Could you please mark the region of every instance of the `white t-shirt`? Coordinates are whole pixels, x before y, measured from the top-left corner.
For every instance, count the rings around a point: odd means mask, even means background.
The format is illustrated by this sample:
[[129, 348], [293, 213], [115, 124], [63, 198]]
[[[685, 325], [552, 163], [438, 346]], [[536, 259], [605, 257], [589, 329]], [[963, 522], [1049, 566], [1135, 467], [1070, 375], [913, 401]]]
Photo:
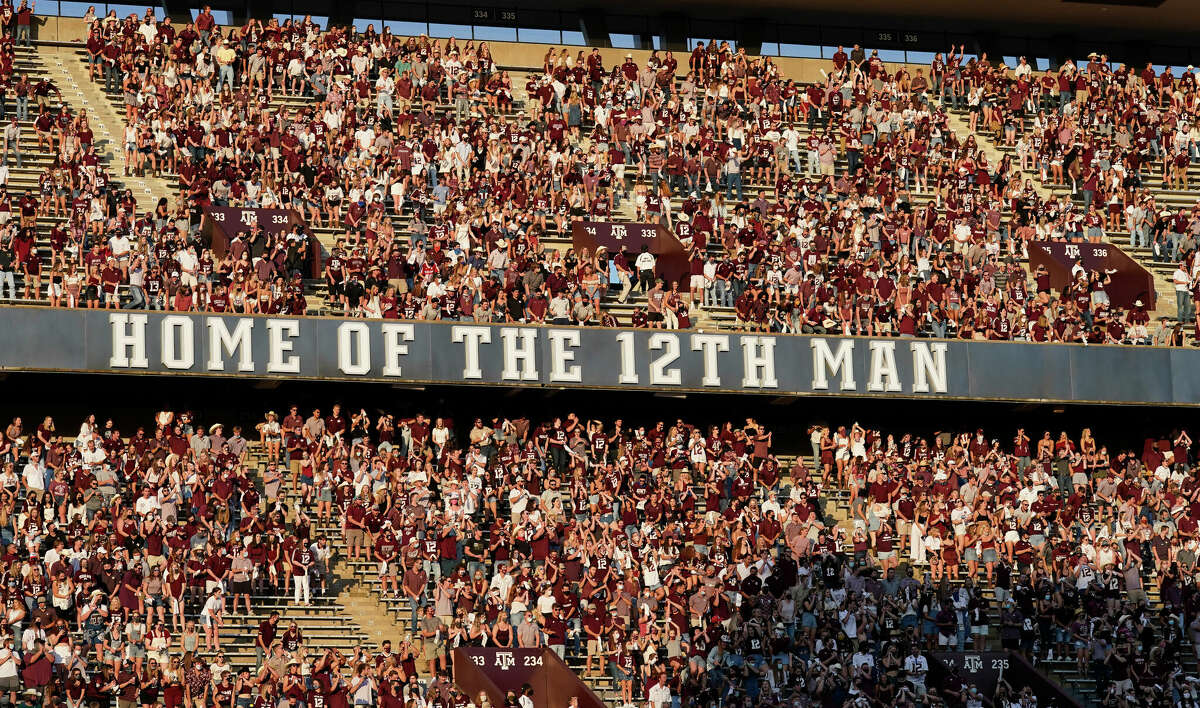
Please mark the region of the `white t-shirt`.
[[928, 670], [928, 660], [922, 655], [911, 656], [911, 655], [906, 658], [904, 666], [906, 672], [911, 680], [923, 682]]
[[129, 254], [131, 245], [128, 237], [125, 234], [119, 233], [112, 236], [109, 240], [109, 246], [114, 256], [118, 257]]
[[193, 251], [184, 249], [176, 253], [176, 259], [182, 272], [186, 274], [194, 274], [198, 265], [198, 261]]
[[506, 599], [514, 583], [513, 576], [508, 574], [497, 574], [491, 579], [490, 588], [498, 589], [501, 597]]
[[158, 497], [152, 494], [150, 497], [139, 497], [135, 503], [135, 513], [140, 516], [149, 514], [161, 509]]
[[23, 471], [23, 475], [26, 486], [32, 490], [44, 491], [44, 468], [40, 465], [35, 465], [31, 462], [25, 465]]
[[22, 633], [22, 646], [25, 652], [32, 652], [36, 650], [36, 644], [38, 640], [45, 641], [45, 634], [41, 629], [35, 626], [27, 626]]
[[798, 149], [800, 137], [800, 133], [790, 126], [782, 132], [782, 137], [788, 150], [794, 150]]
[[11, 648], [5, 647], [0, 649], [0, 678], [6, 678], [18, 676], [18, 671], [17, 660], [20, 654]]
[[648, 693], [649, 702], [656, 708], [661, 708], [671, 703], [671, 692], [669, 686], [663, 683], [657, 683], [651, 687]]
[[139, 26], [138, 31], [145, 39], [146, 44], [149, 46], [153, 45], [158, 32], [156, 26], [152, 21]]
[[1187, 292], [1190, 288], [1190, 278], [1188, 273], [1183, 267], [1179, 267], [1173, 274], [1173, 283], [1177, 292]]
[[207, 600], [202, 611], [202, 615], [213, 619], [217, 618], [221, 610], [222, 602], [220, 598], [216, 595], [212, 595]]
[[106, 459], [106, 454], [102, 448], [98, 447], [92, 449], [84, 449], [81, 453], [81, 457], [86, 464], [93, 466], [100, 464]]

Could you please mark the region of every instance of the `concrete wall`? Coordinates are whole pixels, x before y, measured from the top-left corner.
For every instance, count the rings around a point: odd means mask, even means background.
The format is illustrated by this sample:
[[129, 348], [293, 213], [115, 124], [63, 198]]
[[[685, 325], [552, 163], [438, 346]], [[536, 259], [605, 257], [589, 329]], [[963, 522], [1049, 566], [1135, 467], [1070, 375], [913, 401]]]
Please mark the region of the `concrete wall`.
[[[489, 42], [493, 56], [499, 65], [513, 67], [542, 68], [548, 50], [559, 52], [565, 47], [559, 45], [506, 42]], [[812, 59], [788, 57], [771, 57], [783, 76], [805, 82], [825, 81], [820, 70], [830, 70], [833, 61], [827, 59]], [[601, 48], [600, 52], [606, 66], [622, 63], [628, 53], [640, 66], [651, 55], [649, 50]], [[679, 74], [687, 73], [689, 54], [685, 52], [678, 52], [674, 55], [680, 66]], [[568, 55], [575, 57], [582, 50], [585, 56], [591, 52], [590, 48], [567, 46]], [[908, 64], [909, 71], [915, 73], [916, 68], [928, 68], [922, 64]], [[899, 65], [890, 63], [891, 68]], [[660, 56], [666, 55], [661, 50]]]
[[44, 42], [84, 42], [87, 37], [87, 28], [82, 19], [74, 17], [38, 16], [37, 20], [38, 24], [35, 30], [35, 39]]

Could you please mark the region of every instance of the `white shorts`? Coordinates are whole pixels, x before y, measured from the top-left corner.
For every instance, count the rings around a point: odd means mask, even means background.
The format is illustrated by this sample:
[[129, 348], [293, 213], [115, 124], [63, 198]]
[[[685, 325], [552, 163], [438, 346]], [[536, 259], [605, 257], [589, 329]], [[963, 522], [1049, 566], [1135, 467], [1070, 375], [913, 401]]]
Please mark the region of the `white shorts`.
[[704, 289], [705, 285], [705, 279], [703, 275], [699, 274], [693, 274], [690, 278], [690, 289], [697, 290]]

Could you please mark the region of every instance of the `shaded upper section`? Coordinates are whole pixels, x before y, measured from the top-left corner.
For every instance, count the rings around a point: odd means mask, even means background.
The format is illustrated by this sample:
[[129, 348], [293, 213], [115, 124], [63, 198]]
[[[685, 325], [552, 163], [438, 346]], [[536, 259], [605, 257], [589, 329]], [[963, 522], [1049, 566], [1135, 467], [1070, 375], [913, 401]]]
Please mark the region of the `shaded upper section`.
[[[457, 0], [437, 3], [360, 0], [332, 4], [315, 0], [217, 0], [211, 5], [237, 23], [248, 16], [311, 15], [334, 24], [395, 23], [398, 34], [417, 34], [423, 25], [436, 35], [459, 26], [459, 38], [489, 39], [509, 39], [479, 29], [522, 29], [521, 41], [643, 48], [687, 49], [698, 38], [728, 40], [747, 47], [748, 52], [774, 54], [780, 45], [813, 46], [860, 43], [869, 48], [916, 51], [944, 51], [950, 44], [965, 45], [969, 53], [986, 52], [996, 57], [1024, 55], [1059, 60], [1084, 56], [1090, 51], [1107, 51], [1115, 61], [1183, 65], [1200, 62], [1200, 52], [1189, 39], [1200, 29], [1200, 16], [1191, 0], [1048, 0], [999, 3], [940, 0], [906, 3], [893, 0], [746, 0], [734, 4], [721, 0], [648, 0], [598, 3], [594, 0]], [[198, 2], [166, 2], [166, 12], [181, 19], [187, 17]]]

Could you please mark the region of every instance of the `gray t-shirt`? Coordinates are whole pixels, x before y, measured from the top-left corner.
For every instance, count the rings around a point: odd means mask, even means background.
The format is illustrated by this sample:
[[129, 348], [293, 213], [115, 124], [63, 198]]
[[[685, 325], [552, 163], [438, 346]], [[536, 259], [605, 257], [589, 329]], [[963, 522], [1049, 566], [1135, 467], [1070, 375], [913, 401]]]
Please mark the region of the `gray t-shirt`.
[[311, 438], [319, 438], [323, 436], [325, 429], [325, 424], [323, 419], [311, 417], [304, 423], [304, 428], [305, 430]]
[[95, 474], [98, 487], [102, 488], [109, 487], [115, 487], [117, 483], [117, 476], [114, 469], [104, 464]]
[[442, 628], [442, 622], [437, 618], [428, 616], [421, 619], [419, 627], [421, 632], [422, 640], [428, 642], [441, 643], [441, 635], [437, 634], [429, 636], [430, 633], [440, 632]]
[[190, 441], [190, 446], [193, 453], [198, 456], [201, 453], [210, 450], [210, 442], [208, 436], [200, 434], [191, 436]]
[[540, 636], [540, 631], [535, 623], [523, 621], [517, 626], [517, 635], [519, 642], [522, 646], [535, 646]]
[[551, 300], [548, 307], [549, 315], [553, 318], [564, 318], [568, 316], [570, 309], [570, 301], [560, 295]]

